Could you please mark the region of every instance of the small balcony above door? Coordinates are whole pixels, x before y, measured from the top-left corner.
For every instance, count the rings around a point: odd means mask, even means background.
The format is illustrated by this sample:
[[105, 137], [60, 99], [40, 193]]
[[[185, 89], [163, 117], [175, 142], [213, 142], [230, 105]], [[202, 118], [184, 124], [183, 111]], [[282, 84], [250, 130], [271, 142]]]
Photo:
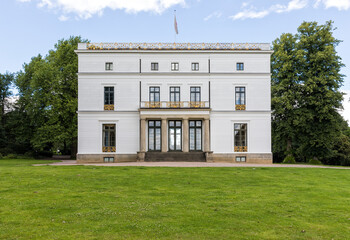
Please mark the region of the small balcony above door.
[[209, 103], [209, 101], [200, 101], [196, 102], [190, 101], [161, 101], [157, 102], [147, 101], [141, 101], [141, 105], [140, 108], [143, 109], [208, 109], [210, 108]]

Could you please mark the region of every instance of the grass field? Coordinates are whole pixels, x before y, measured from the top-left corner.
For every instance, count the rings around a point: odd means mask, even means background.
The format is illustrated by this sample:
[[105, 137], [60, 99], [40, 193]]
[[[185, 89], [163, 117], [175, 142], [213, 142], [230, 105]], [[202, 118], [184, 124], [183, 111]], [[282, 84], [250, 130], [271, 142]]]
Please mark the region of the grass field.
[[31, 166], [31, 164], [48, 162], [33, 160], [0, 160], [0, 239], [350, 239], [350, 170], [330, 169], [274, 168], [174, 168], [67, 166]]

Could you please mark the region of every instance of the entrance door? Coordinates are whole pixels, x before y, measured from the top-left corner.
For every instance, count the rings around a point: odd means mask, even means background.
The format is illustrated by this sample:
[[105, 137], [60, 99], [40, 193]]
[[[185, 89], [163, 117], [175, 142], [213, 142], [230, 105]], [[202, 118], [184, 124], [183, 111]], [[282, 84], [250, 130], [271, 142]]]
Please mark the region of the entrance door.
[[182, 151], [182, 121], [180, 120], [173, 120], [169, 121], [169, 151]]

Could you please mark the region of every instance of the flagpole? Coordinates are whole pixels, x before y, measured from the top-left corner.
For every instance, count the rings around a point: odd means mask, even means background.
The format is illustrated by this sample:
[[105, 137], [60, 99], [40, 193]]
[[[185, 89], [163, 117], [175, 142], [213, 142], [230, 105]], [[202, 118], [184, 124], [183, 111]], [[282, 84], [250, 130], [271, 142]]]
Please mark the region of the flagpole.
[[[175, 25], [176, 14], [176, 10], [174, 10], [174, 23]], [[175, 30], [174, 37], [174, 43], [176, 43], [176, 32]]]

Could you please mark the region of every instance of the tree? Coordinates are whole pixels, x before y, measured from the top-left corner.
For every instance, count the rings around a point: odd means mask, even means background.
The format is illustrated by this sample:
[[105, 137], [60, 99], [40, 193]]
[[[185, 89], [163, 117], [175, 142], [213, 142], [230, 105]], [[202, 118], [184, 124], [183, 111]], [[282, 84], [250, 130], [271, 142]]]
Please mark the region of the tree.
[[10, 88], [14, 78], [13, 74], [8, 72], [4, 74], [0, 74], [0, 148], [4, 148], [7, 144], [6, 143], [5, 127], [6, 120], [5, 111], [9, 106], [8, 98], [12, 95]]
[[342, 101], [343, 95], [339, 90], [342, 85], [344, 76], [340, 74], [340, 70], [343, 65], [335, 49], [335, 47], [341, 42], [333, 37], [333, 22], [330, 21], [323, 25], [319, 25], [315, 22], [303, 22], [298, 29], [298, 33], [294, 35], [290, 34], [284, 34], [273, 42], [272, 69], [272, 88], [273, 146], [274, 152], [284, 152], [284, 154], [295, 154], [306, 160], [312, 158], [328, 158], [334, 154], [333, 148], [337, 138], [340, 134], [338, 110], [342, 108]]
[[88, 42], [80, 37], [71, 37], [66, 40], [62, 39], [55, 45], [55, 49], [50, 51], [48, 55], [44, 58], [40, 55], [33, 58], [29, 64], [25, 64], [23, 71], [21, 71], [15, 81], [20, 93], [20, 97], [19, 104], [23, 107], [31, 122], [31, 125], [34, 130], [31, 140], [32, 147], [37, 151], [52, 151], [59, 148], [64, 154], [70, 154], [75, 157], [77, 142], [77, 118], [76, 114], [77, 108], [77, 84], [78, 58], [74, 51], [76, 49], [79, 42]]

